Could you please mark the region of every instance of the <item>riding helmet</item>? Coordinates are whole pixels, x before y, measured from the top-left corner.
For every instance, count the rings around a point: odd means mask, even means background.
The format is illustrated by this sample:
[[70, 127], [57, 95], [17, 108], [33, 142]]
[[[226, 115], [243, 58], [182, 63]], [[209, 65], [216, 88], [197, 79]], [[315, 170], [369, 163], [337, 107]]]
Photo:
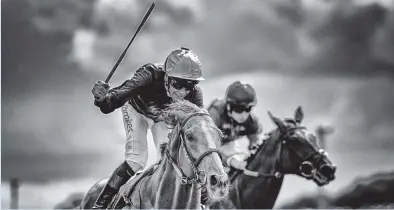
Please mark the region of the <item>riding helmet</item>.
[[191, 50], [187, 48], [182, 47], [181, 49], [177, 49], [171, 52], [167, 58], [164, 64], [164, 69], [168, 76], [181, 79], [192, 80], [196, 81], [205, 80], [202, 75], [201, 64], [196, 54]]
[[242, 83], [240, 81], [236, 81], [228, 86], [225, 97], [227, 103], [242, 105], [246, 107], [253, 106], [257, 104], [257, 102], [256, 93], [254, 89], [250, 84]]

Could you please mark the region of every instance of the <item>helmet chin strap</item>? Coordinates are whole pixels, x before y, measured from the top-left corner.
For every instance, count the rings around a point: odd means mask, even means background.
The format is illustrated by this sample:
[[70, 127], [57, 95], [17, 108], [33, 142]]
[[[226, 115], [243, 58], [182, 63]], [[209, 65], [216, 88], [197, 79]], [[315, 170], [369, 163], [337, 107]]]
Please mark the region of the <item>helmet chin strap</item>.
[[229, 116], [232, 121], [236, 121], [235, 120], [231, 114], [231, 109], [229, 104], [226, 104], [226, 111], [228, 116]]
[[[167, 96], [171, 98], [172, 102], [178, 102], [173, 100], [175, 99], [173, 98], [174, 90], [171, 94], [170, 89], [170, 81], [168, 80], [172, 79], [166, 74], [164, 79], [164, 81], [165, 79], [164, 84], [166, 91]], [[183, 98], [189, 93], [184, 93], [187, 94], [183, 96]]]
[[174, 100], [171, 93], [170, 92], [170, 83], [169, 81], [170, 79], [166, 73], [165, 78], [165, 85], [164, 83], [166, 91], [168, 97], [170, 97], [172, 102], [177, 102], [175, 101]]

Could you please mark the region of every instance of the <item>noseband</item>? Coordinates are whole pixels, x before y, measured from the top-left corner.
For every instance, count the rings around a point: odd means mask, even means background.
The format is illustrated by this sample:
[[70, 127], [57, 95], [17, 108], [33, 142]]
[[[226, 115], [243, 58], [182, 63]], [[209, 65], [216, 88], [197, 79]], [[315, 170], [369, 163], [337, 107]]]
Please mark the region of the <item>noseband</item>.
[[205, 185], [207, 181], [207, 177], [205, 172], [198, 169], [199, 164], [201, 163], [203, 159], [212, 153], [217, 153], [221, 159], [221, 154], [220, 150], [216, 149], [210, 149], [203, 153], [199, 158], [195, 159], [191, 154], [187, 148], [186, 146], [186, 142], [184, 139], [184, 131], [182, 130], [185, 125], [192, 117], [199, 116], [210, 116], [209, 114], [201, 112], [197, 112], [199, 113], [194, 113], [188, 116], [180, 125], [180, 131], [175, 139], [180, 138], [181, 143], [181, 147], [185, 150], [186, 154], [186, 158], [191, 166], [192, 169], [194, 174], [194, 177], [190, 178], [191, 177], [186, 176], [182, 169], [178, 166], [178, 164], [172, 156], [170, 155], [168, 145], [166, 151], [166, 155], [168, 159], [181, 179], [181, 184], [184, 185], [191, 185], [194, 183], [200, 184], [201, 186]]

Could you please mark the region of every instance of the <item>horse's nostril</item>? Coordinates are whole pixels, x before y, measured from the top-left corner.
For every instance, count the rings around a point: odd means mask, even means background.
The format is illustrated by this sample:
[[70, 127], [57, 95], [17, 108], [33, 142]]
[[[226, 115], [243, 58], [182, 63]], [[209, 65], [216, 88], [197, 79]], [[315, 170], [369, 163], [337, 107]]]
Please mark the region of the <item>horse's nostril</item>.
[[335, 172], [335, 167], [328, 165], [323, 165], [322, 167], [321, 165], [320, 172], [320, 173], [326, 177], [332, 177], [332, 176]]
[[217, 176], [213, 175], [211, 175], [210, 178], [210, 183], [213, 187], [214, 186], [218, 184], [218, 180]]
[[224, 186], [228, 186], [229, 184], [229, 180], [227, 178], [223, 183]]
[[306, 161], [302, 163], [300, 167], [301, 174], [306, 177], [309, 177], [313, 175], [313, 165], [308, 161]]

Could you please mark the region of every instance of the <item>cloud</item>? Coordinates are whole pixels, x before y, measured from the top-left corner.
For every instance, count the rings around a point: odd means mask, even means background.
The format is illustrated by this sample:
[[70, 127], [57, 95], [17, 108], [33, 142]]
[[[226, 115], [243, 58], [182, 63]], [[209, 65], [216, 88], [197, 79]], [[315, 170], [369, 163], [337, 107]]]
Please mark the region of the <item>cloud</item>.
[[[123, 63], [121, 68], [132, 71], [147, 62], [163, 62], [170, 51], [181, 46], [186, 46], [196, 51], [202, 62], [205, 74], [211, 76], [232, 73], [239, 73], [239, 69], [246, 71], [261, 71], [282, 72], [290, 74], [311, 75], [361, 76], [366, 75], [392, 75], [393, 63], [392, 32], [394, 11], [389, 5], [368, 3], [360, 4], [354, 4], [350, 1], [320, 1], [312, 3], [308, 1], [251, 1], [241, 2], [232, 0], [226, 1], [200, 1], [198, 6], [183, 7], [170, 1], [161, 1], [151, 16]], [[138, 25], [138, 20], [130, 23], [130, 19], [138, 19], [146, 9], [141, 9], [140, 13], [129, 13], [102, 14], [101, 18], [107, 19], [122, 18], [123, 21], [112, 21], [112, 37], [98, 38], [94, 47], [96, 52], [95, 57], [106, 62], [97, 63], [95, 70], [100, 68], [103, 63], [113, 63], [128, 41], [135, 27], [129, 27], [129, 24]], [[138, 8], [147, 8], [149, 3], [139, 4]], [[112, 66], [108, 65], [105, 71]]]
[[[328, 13], [328, 16], [317, 26], [312, 28], [310, 34], [319, 49], [316, 54], [306, 65], [310, 73], [317, 73], [321, 72], [327, 74], [360, 76], [379, 75], [387, 75], [392, 76], [394, 71], [394, 63], [386, 59], [379, 57], [374, 51], [376, 44], [376, 40], [381, 33], [391, 36], [393, 31], [387, 26], [392, 24], [392, 18], [388, 18], [394, 12], [379, 4], [354, 5], [349, 1], [337, 1]], [[390, 40], [385, 40], [388, 45]]]
[[[2, 116], [3, 123], [2, 142], [2, 179], [8, 179], [12, 175], [28, 181], [43, 182], [73, 178], [79, 178], [92, 175], [93, 171], [99, 172], [105, 172], [108, 168], [99, 166], [101, 164], [110, 164], [121, 160], [122, 154], [118, 152], [124, 137], [117, 132], [111, 119], [118, 117], [119, 121], [121, 117], [115, 114], [111, 117], [101, 115], [91, 102], [90, 92], [79, 89], [71, 91], [35, 93], [28, 97], [15, 103], [3, 103], [4, 110], [8, 110]], [[111, 154], [110, 158], [105, 156]], [[112, 155], [117, 153], [120, 155]]]
[[[94, 107], [90, 91], [92, 82], [89, 75], [82, 71], [79, 66], [72, 63], [68, 58], [70, 52], [68, 49], [72, 42], [73, 31], [54, 32], [41, 30], [30, 19], [38, 14], [36, 9], [40, 7], [37, 1], [5, 1], [4, 6], [2, 35], [3, 41], [2, 52], [2, 149], [1, 153], [2, 161], [2, 179], [6, 180], [14, 176], [30, 182], [48, 182], [56, 180], [72, 179], [91, 176], [94, 171], [98, 173], [108, 170], [102, 167], [97, 167], [98, 163], [105, 164], [115, 164], [122, 156], [112, 155], [108, 158], [104, 156], [119, 151], [117, 139], [124, 139], [119, 133], [110, 132], [117, 129], [110, 120], [105, 120], [105, 116], [99, 114], [98, 108]], [[23, 15], [15, 15], [15, 10], [24, 11]], [[78, 21], [72, 18], [70, 18], [70, 25], [72, 21]], [[22, 27], [14, 27], [17, 23]], [[43, 5], [49, 6], [44, 1]]]

